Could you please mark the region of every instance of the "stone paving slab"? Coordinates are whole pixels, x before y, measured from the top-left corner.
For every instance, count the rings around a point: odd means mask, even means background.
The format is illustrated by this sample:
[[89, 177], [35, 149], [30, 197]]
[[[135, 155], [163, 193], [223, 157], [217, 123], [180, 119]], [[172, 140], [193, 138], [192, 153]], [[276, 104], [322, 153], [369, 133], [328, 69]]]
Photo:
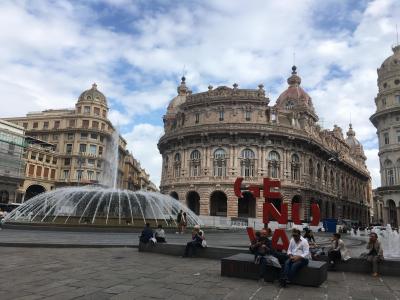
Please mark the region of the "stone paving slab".
[[320, 288], [293, 286], [281, 290], [277, 283], [265, 283], [243, 279], [220, 277], [220, 261], [201, 259], [186, 259], [149, 253], [140, 253], [135, 249], [126, 248], [90, 249], [16, 248], [0, 247], [0, 256], [4, 258], [0, 275], [0, 300], [15, 299], [91, 299], [95, 300], [108, 299], [245, 299], [253, 300], [260, 299], [366, 299], [381, 300], [400, 299], [400, 290], [399, 279], [394, 277], [373, 278], [368, 274], [330, 272], [327, 280]]

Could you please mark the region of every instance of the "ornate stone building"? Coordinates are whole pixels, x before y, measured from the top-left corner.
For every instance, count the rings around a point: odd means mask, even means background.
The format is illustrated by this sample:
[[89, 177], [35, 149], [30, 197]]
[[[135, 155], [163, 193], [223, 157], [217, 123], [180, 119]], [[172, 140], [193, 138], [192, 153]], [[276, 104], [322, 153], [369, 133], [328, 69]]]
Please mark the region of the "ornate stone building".
[[[112, 184], [110, 180], [114, 174], [110, 174], [111, 166], [118, 165], [117, 176], [117, 186], [121, 188], [128, 188], [134, 190], [147, 187], [142, 182], [150, 183], [148, 174], [142, 169], [140, 165], [126, 149], [126, 141], [117, 134], [114, 127], [108, 118], [108, 106], [106, 97], [97, 89], [97, 85], [93, 84], [91, 88], [83, 92], [79, 97], [74, 109], [62, 109], [28, 113], [26, 117], [9, 118], [5, 119], [25, 128], [28, 144], [25, 155], [26, 162], [25, 181], [20, 188], [25, 200], [36, 194], [61, 186], [71, 186], [96, 183], [108, 185]], [[118, 150], [118, 156], [114, 155]]]
[[278, 178], [282, 183], [283, 201], [289, 203], [289, 210], [292, 202], [301, 202], [301, 216], [305, 221], [310, 219], [310, 202], [320, 203], [323, 218], [341, 218], [368, 223], [368, 209], [371, 199], [370, 192], [371, 186], [362, 145], [358, 142], [351, 124], [345, 138], [342, 129], [335, 125], [333, 130], [321, 129], [311, 98], [300, 86], [301, 80], [294, 65], [291, 75], [288, 79], [288, 87], [279, 97], [273, 107], [269, 105], [270, 100], [266, 95], [262, 83], [255, 89], [240, 89], [236, 83], [232, 88], [222, 86], [215, 88], [209, 86], [207, 91], [194, 94], [187, 88], [184, 76], [177, 90], [178, 94], [170, 103], [164, 118], [164, 127], [165, 133], [160, 139], [158, 145], [163, 161], [162, 167], [161, 192], [169, 194], [185, 203], [196, 213], [205, 216], [218, 216], [236, 218], [261, 218], [263, 198], [254, 199], [250, 193], [245, 193], [243, 198], [239, 199], [233, 193], [233, 183], [237, 177], [244, 177], [244, 182], [262, 185], [263, 177]]
[[390, 224], [395, 227], [399, 227], [400, 213], [400, 44], [392, 48], [393, 54], [385, 60], [377, 71], [378, 75], [378, 93], [375, 99], [376, 111], [370, 118], [371, 121], [376, 128], [379, 142], [379, 153], [381, 182], [381, 186], [375, 192], [374, 201], [374, 205], [376, 217], [375, 221], [379, 222], [383, 221], [384, 224]]

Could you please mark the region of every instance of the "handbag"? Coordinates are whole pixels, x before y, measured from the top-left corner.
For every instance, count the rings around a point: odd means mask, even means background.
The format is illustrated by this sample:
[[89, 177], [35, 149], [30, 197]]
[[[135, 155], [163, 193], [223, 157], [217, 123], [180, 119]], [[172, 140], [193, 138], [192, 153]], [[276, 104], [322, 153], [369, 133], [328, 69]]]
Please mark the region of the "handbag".
[[204, 248], [208, 247], [207, 246], [207, 244], [206, 240], [202, 240], [201, 246]]

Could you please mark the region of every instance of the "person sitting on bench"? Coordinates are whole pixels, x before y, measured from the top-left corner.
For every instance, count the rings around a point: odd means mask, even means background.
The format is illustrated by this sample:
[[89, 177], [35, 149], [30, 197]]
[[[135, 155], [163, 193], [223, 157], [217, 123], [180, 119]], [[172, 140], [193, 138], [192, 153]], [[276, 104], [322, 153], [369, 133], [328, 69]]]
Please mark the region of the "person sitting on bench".
[[372, 232], [369, 237], [369, 241], [367, 245], [367, 250], [369, 250], [366, 257], [367, 257], [367, 261], [371, 263], [372, 267], [372, 272], [373, 270], [372, 276], [377, 277], [378, 275], [378, 266], [379, 262], [383, 260], [383, 250], [381, 245], [379, 241], [378, 242], [378, 237], [376, 233]]
[[251, 240], [251, 243], [249, 247], [249, 250], [251, 254], [256, 254], [257, 249], [259, 245], [260, 233], [258, 230], [256, 233], [255, 231], [255, 239]]
[[153, 237], [153, 230], [151, 228], [149, 223], [146, 223], [145, 227], [142, 232], [140, 238], [139, 238], [141, 243], [143, 243], [147, 244]]
[[193, 230], [192, 233], [192, 240], [187, 243], [183, 257], [190, 257], [194, 255], [195, 255], [197, 247], [198, 248], [202, 248], [204, 243], [205, 239], [203, 231], [200, 230], [200, 226], [199, 225], [195, 225]]
[[308, 265], [309, 259], [311, 258], [309, 249], [309, 245], [306, 239], [301, 236], [301, 232], [297, 229], [292, 229], [292, 237], [290, 241], [287, 253], [289, 257], [286, 261], [281, 275], [280, 284], [283, 288], [284, 287], [292, 281], [297, 272], [304, 266]]
[[157, 229], [155, 231], [154, 236], [157, 242], [160, 243], [166, 243], [166, 235], [164, 230], [161, 224], [159, 224]]
[[339, 233], [334, 233], [331, 242], [331, 247], [328, 253], [329, 262], [331, 267], [331, 271], [335, 269], [335, 265], [338, 261], [343, 260], [347, 260], [350, 258], [349, 253]]

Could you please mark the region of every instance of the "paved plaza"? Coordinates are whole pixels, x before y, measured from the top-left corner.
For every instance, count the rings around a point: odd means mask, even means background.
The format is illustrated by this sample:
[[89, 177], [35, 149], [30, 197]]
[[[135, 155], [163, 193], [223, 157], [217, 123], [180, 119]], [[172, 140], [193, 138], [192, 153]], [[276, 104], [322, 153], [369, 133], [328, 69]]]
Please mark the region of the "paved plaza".
[[12, 247], [0, 247], [0, 254], [3, 259], [0, 275], [0, 299], [95, 299], [214, 299], [400, 299], [400, 290], [399, 279], [394, 277], [373, 278], [366, 274], [330, 272], [328, 281], [318, 288], [291, 286], [285, 289], [278, 288], [278, 284], [262, 283], [251, 280], [220, 277], [220, 262], [216, 260], [198, 259], [189, 259], [149, 253], [139, 253], [135, 248], [100, 248], [90, 249], [86, 248], [72, 249]]

